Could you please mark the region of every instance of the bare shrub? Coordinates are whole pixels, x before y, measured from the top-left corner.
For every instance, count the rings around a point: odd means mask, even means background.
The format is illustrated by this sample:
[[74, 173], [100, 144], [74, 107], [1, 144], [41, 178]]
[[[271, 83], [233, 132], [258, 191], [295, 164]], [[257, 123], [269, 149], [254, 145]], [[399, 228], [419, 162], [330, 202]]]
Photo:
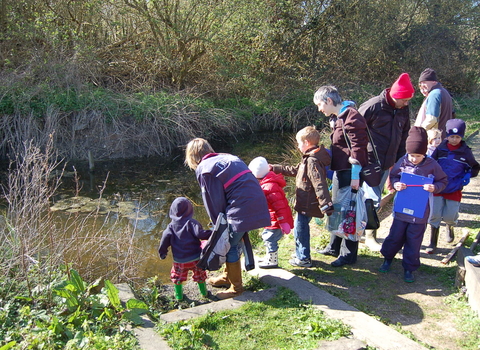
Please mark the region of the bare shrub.
[[[109, 216], [99, 215], [98, 210], [88, 215], [73, 214], [65, 220], [59, 220], [59, 216], [49, 210], [50, 201], [61, 183], [61, 177], [54, 176], [54, 170], [59, 166], [60, 161], [52, 150], [53, 136], [51, 135], [43, 152], [32, 141], [24, 142], [23, 148], [14, 150], [15, 157], [11, 164], [6, 185], [2, 186], [8, 206], [1, 222], [0, 233], [0, 270], [3, 274], [28, 280], [30, 267], [34, 264], [41, 268], [53, 267], [63, 264], [70, 264], [88, 278], [107, 277], [113, 279], [120, 277], [134, 278], [136, 268], [142, 255], [134, 245], [135, 225], [118, 225], [120, 219], [114, 215]], [[100, 192], [99, 203], [104, 189], [103, 187]]]

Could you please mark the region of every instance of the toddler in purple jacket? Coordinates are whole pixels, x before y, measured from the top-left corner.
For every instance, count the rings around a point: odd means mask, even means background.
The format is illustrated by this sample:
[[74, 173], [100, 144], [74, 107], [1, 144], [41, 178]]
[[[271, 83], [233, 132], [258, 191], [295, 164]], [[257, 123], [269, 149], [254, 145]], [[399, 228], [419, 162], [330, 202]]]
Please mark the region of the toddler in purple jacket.
[[198, 283], [199, 289], [203, 296], [207, 296], [207, 290], [205, 282], [207, 278], [206, 271], [197, 267], [201, 252], [201, 240], [205, 240], [209, 238], [211, 234], [211, 230], [204, 230], [202, 226], [197, 220], [193, 219], [193, 205], [186, 197], [178, 197], [173, 202], [170, 208], [169, 215], [172, 220], [164, 231], [162, 237], [159, 248], [159, 255], [162, 260], [166, 258], [168, 252], [168, 248], [171, 247], [173, 258], [173, 265], [171, 271], [171, 280], [175, 285], [175, 297], [178, 301], [183, 299], [183, 289], [182, 282], [186, 281], [190, 269], [193, 273], [193, 280]]

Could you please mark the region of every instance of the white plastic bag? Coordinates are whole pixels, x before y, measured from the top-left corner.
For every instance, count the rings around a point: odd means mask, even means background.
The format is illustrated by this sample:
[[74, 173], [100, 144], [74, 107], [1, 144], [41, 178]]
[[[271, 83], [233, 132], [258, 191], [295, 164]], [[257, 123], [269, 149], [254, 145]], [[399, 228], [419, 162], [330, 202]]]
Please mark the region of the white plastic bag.
[[[354, 241], [359, 241], [366, 227], [367, 217], [364, 200], [364, 191], [360, 188], [356, 194], [351, 192], [351, 187], [347, 186], [338, 190], [335, 202], [333, 204], [334, 208], [334, 212], [331, 216], [327, 217], [326, 224], [327, 230], [342, 238], [348, 239]], [[350, 221], [350, 225], [345, 224], [349, 221], [347, 214], [352, 208], [355, 210], [355, 225], [353, 233], [347, 230], [346, 232], [347, 227], [352, 227]], [[352, 207], [351, 201], [353, 201], [354, 206]]]

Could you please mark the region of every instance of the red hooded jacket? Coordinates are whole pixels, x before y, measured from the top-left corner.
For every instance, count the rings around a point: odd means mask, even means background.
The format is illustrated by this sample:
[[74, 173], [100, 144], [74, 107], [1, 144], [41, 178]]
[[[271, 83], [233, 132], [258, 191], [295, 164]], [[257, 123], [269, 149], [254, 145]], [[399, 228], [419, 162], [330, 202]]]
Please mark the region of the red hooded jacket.
[[292, 213], [287, 199], [283, 189], [286, 184], [286, 182], [282, 174], [276, 174], [272, 171], [269, 171], [263, 179], [260, 180], [260, 185], [266, 197], [268, 205], [271, 221], [271, 226], [265, 227], [268, 229], [279, 229], [281, 223], [288, 223], [293, 230], [294, 223]]

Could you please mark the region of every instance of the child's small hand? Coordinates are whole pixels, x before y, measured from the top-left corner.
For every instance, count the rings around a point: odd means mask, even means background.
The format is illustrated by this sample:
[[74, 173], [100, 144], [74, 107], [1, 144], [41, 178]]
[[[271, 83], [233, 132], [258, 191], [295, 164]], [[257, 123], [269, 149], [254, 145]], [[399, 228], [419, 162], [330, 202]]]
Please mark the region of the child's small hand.
[[469, 184], [471, 176], [471, 173], [469, 172], [467, 172], [463, 178], [462, 184], [463, 186], [467, 186]]
[[160, 254], [160, 259], [162, 260], [166, 259], [167, 254], [166, 256], [166, 254], [162, 254], [161, 256]]
[[401, 191], [406, 189], [407, 187], [407, 185], [405, 183], [397, 182], [393, 184], [395, 185], [393, 186], [396, 191]]
[[433, 193], [435, 189], [435, 185], [431, 184], [424, 184], [423, 187], [424, 190], [432, 193], [432, 191]]

